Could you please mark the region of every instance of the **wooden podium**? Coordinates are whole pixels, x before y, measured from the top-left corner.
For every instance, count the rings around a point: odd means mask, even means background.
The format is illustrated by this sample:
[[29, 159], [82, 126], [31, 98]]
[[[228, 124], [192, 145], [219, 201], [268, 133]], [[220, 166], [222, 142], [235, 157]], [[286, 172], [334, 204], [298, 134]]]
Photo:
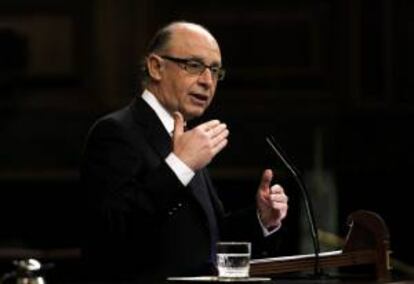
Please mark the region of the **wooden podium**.
[[[343, 249], [338, 251], [327, 253], [321, 253], [319, 256], [319, 268], [331, 268], [372, 264], [375, 272], [376, 279], [379, 281], [390, 281], [389, 244], [389, 231], [383, 219], [378, 215], [372, 212], [363, 210], [360, 210], [353, 213], [348, 217], [347, 222], [349, 229]], [[310, 255], [302, 255], [294, 256], [251, 260], [251, 276], [273, 276], [281, 273], [310, 270], [314, 269], [316, 259], [314, 254]]]

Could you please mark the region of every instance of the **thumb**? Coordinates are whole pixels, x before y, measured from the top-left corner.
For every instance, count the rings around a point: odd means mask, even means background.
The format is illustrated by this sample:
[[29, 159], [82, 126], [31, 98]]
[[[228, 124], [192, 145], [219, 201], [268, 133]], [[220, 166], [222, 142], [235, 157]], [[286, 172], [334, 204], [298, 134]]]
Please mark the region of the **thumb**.
[[182, 135], [184, 131], [184, 119], [181, 113], [177, 111], [173, 113], [174, 120], [174, 124], [173, 137], [178, 137]]
[[271, 182], [273, 178], [273, 171], [269, 169], [267, 169], [263, 172], [259, 188], [260, 191], [264, 191], [269, 190]]

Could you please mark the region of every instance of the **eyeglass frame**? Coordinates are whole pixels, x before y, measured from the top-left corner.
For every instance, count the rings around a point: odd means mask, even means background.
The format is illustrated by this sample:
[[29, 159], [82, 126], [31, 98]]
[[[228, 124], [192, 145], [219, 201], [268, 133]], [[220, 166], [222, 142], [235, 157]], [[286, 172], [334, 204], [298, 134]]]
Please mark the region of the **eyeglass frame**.
[[[211, 70], [210, 71], [212, 75], [212, 77], [218, 81], [222, 81], [224, 79], [226, 71], [223, 67], [214, 65], [207, 65], [201, 61], [193, 58], [180, 58], [167, 55], [156, 55], [163, 59], [165, 59], [175, 63], [181, 67], [189, 73], [195, 75], [200, 75], [204, 73], [207, 68]], [[194, 63], [199, 65], [199, 68], [203, 67], [202, 70], [196, 71], [194, 70], [190, 71], [189, 68], [191, 68], [189, 64], [190, 63]]]

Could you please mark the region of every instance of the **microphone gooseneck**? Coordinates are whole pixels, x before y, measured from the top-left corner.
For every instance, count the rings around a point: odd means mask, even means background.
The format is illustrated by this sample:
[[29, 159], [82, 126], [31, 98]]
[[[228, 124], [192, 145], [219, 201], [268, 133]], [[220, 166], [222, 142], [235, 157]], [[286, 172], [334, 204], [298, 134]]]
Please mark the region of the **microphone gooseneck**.
[[319, 238], [311, 201], [309, 197], [308, 191], [304, 182], [298, 171], [294, 166], [283, 153], [283, 152], [273, 136], [269, 135], [271, 136], [266, 137], [266, 141], [274, 152], [280, 158], [283, 163], [291, 173], [299, 187], [302, 194], [305, 206], [309, 227], [311, 233], [315, 256], [314, 271], [315, 276], [321, 276], [320, 265], [320, 259], [319, 255], [320, 253]]

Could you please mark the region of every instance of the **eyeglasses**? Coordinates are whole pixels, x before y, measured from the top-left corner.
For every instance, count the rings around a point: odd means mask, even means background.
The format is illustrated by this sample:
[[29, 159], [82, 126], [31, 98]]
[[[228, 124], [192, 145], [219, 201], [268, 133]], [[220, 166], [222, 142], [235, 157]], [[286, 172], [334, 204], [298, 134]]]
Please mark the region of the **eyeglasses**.
[[200, 75], [207, 69], [205, 68], [209, 68], [211, 72], [214, 79], [219, 81], [223, 80], [225, 75], [225, 71], [226, 70], [221, 67], [217, 66], [209, 66], [197, 60], [193, 59], [178, 58], [170, 56], [163, 55], [159, 55], [161, 58], [172, 61], [172, 62], [176, 63], [189, 73], [192, 74], [196, 75]]

